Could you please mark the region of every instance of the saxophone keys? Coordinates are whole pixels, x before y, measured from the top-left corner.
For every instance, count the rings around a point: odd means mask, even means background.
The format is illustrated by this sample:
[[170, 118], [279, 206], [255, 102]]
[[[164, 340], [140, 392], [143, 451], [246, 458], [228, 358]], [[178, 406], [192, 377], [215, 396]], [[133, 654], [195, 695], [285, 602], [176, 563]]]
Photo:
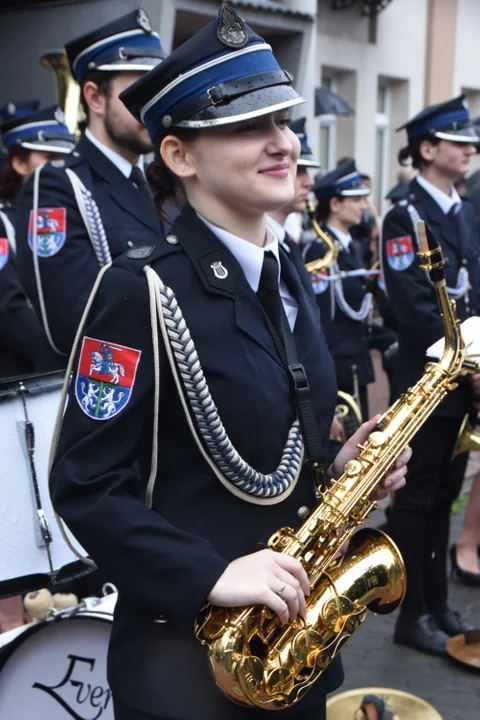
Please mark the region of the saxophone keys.
[[383, 432], [379, 431], [375, 431], [370, 434], [368, 439], [370, 445], [376, 448], [383, 446], [387, 440], [386, 436]]
[[361, 462], [357, 460], [351, 460], [346, 463], [344, 467], [344, 471], [349, 477], [353, 477], [357, 475], [361, 472], [362, 468]]

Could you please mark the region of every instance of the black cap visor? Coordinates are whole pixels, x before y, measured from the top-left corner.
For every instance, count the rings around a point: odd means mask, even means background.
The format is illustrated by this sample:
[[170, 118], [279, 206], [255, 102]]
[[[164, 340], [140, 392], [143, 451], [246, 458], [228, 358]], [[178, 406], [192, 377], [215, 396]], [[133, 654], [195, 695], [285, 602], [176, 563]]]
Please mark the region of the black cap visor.
[[291, 86], [285, 84], [258, 89], [227, 102], [212, 104], [182, 121], [175, 123], [177, 127], [200, 128], [229, 124], [257, 117], [285, 109], [306, 102]]
[[437, 130], [433, 130], [433, 133], [436, 138], [453, 142], [464, 143], [469, 143], [476, 144], [480, 142], [480, 137], [478, 134], [478, 128], [470, 124], [468, 124], [463, 127], [452, 128]]

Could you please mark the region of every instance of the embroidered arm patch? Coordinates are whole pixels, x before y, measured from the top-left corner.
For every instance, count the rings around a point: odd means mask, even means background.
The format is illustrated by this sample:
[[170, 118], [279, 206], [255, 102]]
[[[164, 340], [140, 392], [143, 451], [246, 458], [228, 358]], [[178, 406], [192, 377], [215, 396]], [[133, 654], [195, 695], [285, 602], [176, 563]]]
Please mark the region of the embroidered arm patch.
[[415, 255], [413, 247], [412, 238], [410, 235], [394, 238], [387, 241], [387, 258], [389, 266], [396, 271], [402, 271], [408, 269], [413, 263]]
[[133, 390], [137, 368], [141, 355], [141, 351], [124, 346], [84, 336], [81, 351], [75, 386], [75, 394], [78, 402], [84, 413], [96, 420], [106, 420], [112, 418], [125, 408], [131, 397]]
[[[66, 237], [66, 208], [38, 208], [37, 219], [37, 256], [44, 258], [48, 258], [58, 253], [65, 243]], [[33, 253], [34, 224], [34, 213], [31, 209], [29, 219], [28, 243]]]
[[329, 284], [327, 272], [325, 271], [319, 271], [312, 275], [312, 283], [314, 294], [317, 295], [324, 293], [327, 289]]
[[9, 244], [7, 238], [0, 238], [0, 271], [7, 264], [9, 256]]

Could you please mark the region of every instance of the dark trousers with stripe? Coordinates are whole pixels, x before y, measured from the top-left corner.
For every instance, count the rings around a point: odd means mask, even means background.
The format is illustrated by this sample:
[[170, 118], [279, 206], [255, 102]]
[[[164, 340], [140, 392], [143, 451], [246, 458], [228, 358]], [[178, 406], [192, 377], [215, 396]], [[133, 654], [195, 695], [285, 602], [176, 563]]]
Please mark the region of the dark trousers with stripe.
[[[114, 698], [114, 714], [115, 720], [172, 720], [174, 719], [144, 713], [128, 707]], [[320, 708], [316, 708], [298, 713], [292, 713], [287, 716], [289, 720], [326, 720], [326, 711], [325, 707]], [[271, 713], [267, 711], [251, 709], [244, 709], [244, 716], [245, 720], [266, 720]], [[239, 713], [242, 709], [238, 707]], [[188, 693], [188, 688], [185, 689]]]

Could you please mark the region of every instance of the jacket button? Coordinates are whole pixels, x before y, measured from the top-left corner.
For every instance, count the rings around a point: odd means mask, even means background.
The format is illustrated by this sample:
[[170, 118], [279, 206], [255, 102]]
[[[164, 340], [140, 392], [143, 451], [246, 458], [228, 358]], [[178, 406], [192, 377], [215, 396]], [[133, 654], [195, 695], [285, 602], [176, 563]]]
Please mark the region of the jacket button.
[[166, 239], [167, 243], [174, 245], [174, 244], [178, 244], [179, 240], [178, 240], [177, 236], [170, 234], [168, 235], [167, 235], [165, 239]]
[[310, 509], [306, 506], [301, 506], [298, 510], [297, 512], [297, 516], [299, 520], [305, 520], [308, 515], [309, 515], [310, 511]]
[[130, 248], [134, 247], [134, 243], [133, 242], [129, 240], [127, 243], [127, 246]]

